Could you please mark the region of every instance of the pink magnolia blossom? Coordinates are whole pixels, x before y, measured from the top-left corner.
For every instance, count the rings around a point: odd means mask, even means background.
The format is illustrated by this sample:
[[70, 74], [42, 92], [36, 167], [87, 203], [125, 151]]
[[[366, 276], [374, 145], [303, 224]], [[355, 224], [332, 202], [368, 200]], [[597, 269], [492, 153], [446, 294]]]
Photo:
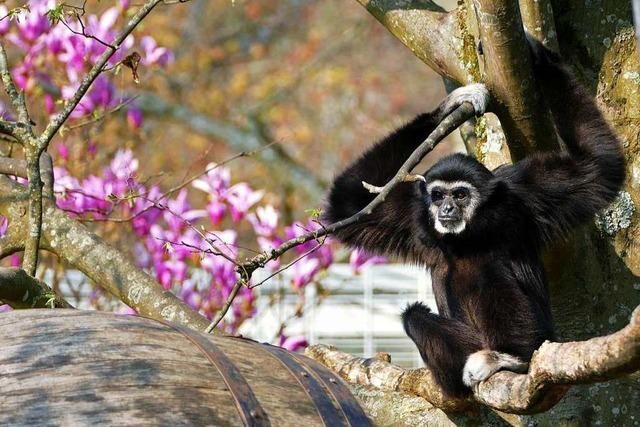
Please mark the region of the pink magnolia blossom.
[[238, 183], [231, 187], [226, 194], [226, 199], [229, 205], [232, 219], [235, 222], [239, 222], [253, 205], [255, 205], [262, 198], [264, 191], [260, 190], [256, 191], [252, 190], [248, 184], [244, 183]]
[[249, 214], [246, 219], [251, 223], [256, 234], [260, 236], [273, 236], [276, 230], [278, 223], [278, 213], [272, 205], [263, 206], [257, 207], [255, 213]]
[[142, 126], [143, 118], [142, 110], [135, 106], [128, 109], [126, 115], [128, 124], [132, 129], [137, 130]]
[[170, 229], [174, 231], [180, 230], [196, 219], [206, 216], [206, 212], [203, 210], [192, 210], [187, 198], [187, 190], [183, 188], [175, 199], [171, 199], [167, 201], [167, 209], [163, 213], [164, 218]]
[[216, 163], [210, 163], [205, 167], [208, 171], [204, 177], [196, 180], [192, 183], [193, 187], [211, 195], [221, 196], [230, 186], [231, 179], [229, 170], [227, 168], [220, 166], [216, 167]]
[[289, 337], [281, 333], [278, 345], [283, 348], [287, 350], [292, 352], [296, 352], [305, 348], [308, 347], [309, 343], [304, 336], [295, 336]]
[[225, 213], [227, 209], [225, 204], [217, 201], [213, 200], [207, 204], [206, 209], [212, 224], [212, 225], [217, 226], [223, 220]]
[[0, 36], [2, 36], [8, 33], [10, 26], [10, 22], [8, 16], [7, 18], [8, 13], [8, 9], [4, 5], [0, 5]]
[[301, 289], [312, 281], [316, 274], [320, 271], [321, 267], [319, 260], [311, 257], [304, 257], [295, 263], [292, 268], [293, 274], [292, 284], [295, 289]]
[[165, 66], [174, 61], [173, 53], [166, 48], [158, 46], [154, 38], [149, 36], [143, 36], [140, 41], [140, 45], [143, 49], [142, 62], [143, 65], [148, 66], [155, 64]]
[[0, 237], [4, 236], [6, 233], [8, 226], [8, 220], [6, 217], [0, 216]]
[[110, 164], [107, 173], [117, 180], [123, 180], [125, 181], [135, 176], [139, 166], [139, 162], [133, 155], [132, 150], [118, 150]]
[[48, 0], [44, 1], [40, 0], [32, 0], [28, 2], [29, 12], [27, 13], [22, 12], [22, 16], [16, 20], [16, 24], [19, 30], [21, 36], [30, 41], [36, 40], [39, 36], [48, 31], [50, 27], [50, 23], [46, 13], [51, 9], [55, 7], [55, 0]]
[[[316, 223], [310, 220], [305, 224], [298, 221], [293, 222], [290, 226], [285, 227], [285, 236], [287, 240], [297, 238], [309, 232], [317, 230], [320, 226]], [[304, 254], [312, 250], [318, 245], [317, 240], [311, 240], [295, 247], [295, 251], [299, 254]]]
[[362, 270], [371, 265], [383, 264], [387, 262], [387, 260], [385, 257], [372, 255], [363, 250], [359, 249], [356, 249], [351, 252], [349, 262], [354, 272], [354, 273], [358, 274], [362, 272]]

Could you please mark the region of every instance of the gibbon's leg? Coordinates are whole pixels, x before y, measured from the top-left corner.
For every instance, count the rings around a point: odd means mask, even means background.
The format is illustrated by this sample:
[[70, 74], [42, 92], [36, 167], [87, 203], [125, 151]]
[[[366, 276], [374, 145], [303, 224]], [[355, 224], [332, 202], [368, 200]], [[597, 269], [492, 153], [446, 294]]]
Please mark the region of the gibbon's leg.
[[459, 321], [442, 317], [431, 312], [429, 308], [419, 302], [417, 302], [408, 306], [402, 314], [403, 325], [407, 334], [415, 343], [425, 364], [432, 372], [436, 380], [446, 394], [450, 396], [467, 396], [471, 390], [463, 383], [463, 368], [468, 357], [483, 348], [479, 332]]
[[481, 350], [472, 354], [468, 357], [464, 366], [462, 376], [464, 384], [471, 388], [500, 370], [505, 369], [510, 371], [523, 373], [528, 371], [528, 363], [521, 360], [517, 357], [512, 355], [491, 350]]

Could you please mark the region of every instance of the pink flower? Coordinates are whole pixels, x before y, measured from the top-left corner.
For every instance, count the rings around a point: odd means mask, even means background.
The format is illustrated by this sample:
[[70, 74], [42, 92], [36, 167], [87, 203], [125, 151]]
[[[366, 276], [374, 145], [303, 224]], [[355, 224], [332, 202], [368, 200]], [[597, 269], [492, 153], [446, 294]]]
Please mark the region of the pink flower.
[[136, 130], [140, 128], [142, 124], [143, 120], [143, 115], [141, 109], [137, 107], [132, 107], [128, 109], [126, 116], [127, 118], [127, 122], [132, 129]]
[[139, 162], [133, 155], [132, 150], [118, 150], [110, 164], [108, 172], [116, 179], [125, 181], [131, 178], [134, 178], [139, 166]]
[[4, 236], [7, 230], [8, 226], [8, 219], [2, 216], [0, 216], [0, 237]]
[[216, 226], [221, 222], [224, 217], [226, 210], [226, 205], [217, 201], [212, 200], [207, 204], [206, 209], [212, 224], [212, 225]]
[[145, 236], [149, 234], [152, 225], [157, 222], [162, 215], [162, 212], [156, 205], [161, 202], [161, 195], [160, 190], [157, 186], [153, 186], [147, 192], [145, 196], [136, 198], [134, 203], [133, 212], [136, 216], [132, 219], [132, 226], [136, 234], [140, 236]]
[[365, 268], [372, 265], [381, 264], [388, 262], [385, 257], [372, 255], [363, 250], [359, 249], [354, 249], [351, 253], [349, 262], [355, 274], [359, 274]]
[[320, 269], [320, 263], [318, 259], [307, 256], [301, 259], [294, 264], [292, 268], [293, 275], [292, 284], [295, 289], [300, 289], [305, 286], [312, 281], [315, 275]]
[[231, 187], [225, 195], [228, 203], [230, 207], [232, 220], [235, 222], [239, 222], [251, 207], [261, 199], [264, 193], [262, 190], [256, 191], [252, 190], [248, 184], [244, 183], [238, 183]]
[[[262, 251], [269, 251], [277, 247], [282, 244], [282, 240], [277, 236], [273, 237], [268, 237], [258, 236], [257, 241]], [[280, 259], [278, 258], [270, 261], [264, 267], [270, 271], [276, 271], [280, 266]]]
[[260, 236], [270, 236], [275, 233], [278, 222], [278, 213], [271, 204], [265, 206], [256, 208], [255, 214], [249, 214], [246, 219], [251, 223], [255, 232]]
[[68, 148], [64, 143], [60, 142], [56, 147], [59, 157], [63, 159], [65, 162], [69, 160], [69, 152]]
[[8, 13], [8, 9], [4, 6], [0, 4], [0, 20], [0, 32], [0, 36], [5, 34], [9, 31], [10, 25], [10, 21], [8, 17], [7, 18]]
[[[70, 117], [79, 118], [91, 114], [98, 109], [109, 108], [115, 106], [115, 89], [106, 76], [100, 74], [96, 79], [91, 87], [73, 111]], [[79, 86], [79, 81], [70, 85], [63, 86], [61, 90], [63, 98], [67, 100], [73, 97]]]
[[20, 31], [21, 36], [30, 41], [34, 41], [36, 39], [42, 34], [49, 30], [50, 26], [50, 23], [46, 15], [47, 11], [55, 7], [55, 0], [49, 0], [45, 1], [37, 0], [31, 0], [29, 3], [29, 12], [25, 14], [19, 19], [17, 21], [17, 26]]
[[158, 47], [157, 43], [153, 37], [145, 36], [140, 41], [140, 45], [143, 50], [142, 60], [142, 64], [148, 66], [155, 64], [162, 66], [165, 66], [174, 61], [173, 53], [166, 48], [162, 47]]
[[176, 198], [167, 201], [167, 210], [164, 211], [163, 215], [166, 222], [171, 230], [176, 231], [180, 230], [188, 224], [197, 219], [206, 216], [206, 212], [203, 210], [191, 210], [190, 205], [187, 199], [187, 189], [182, 189]]
[[288, 337], [281, 333], [279, 340], [279, 346], [287, 350], [292, 352], [296, 352], [305, 348], [310, 344], [308, 342], [304, 336], [296, 336]]
[[[289, 226], [285, 227], [285, 236], [287, 240], [293, 239], [301, 236], [309, 232], [315, 231], [319, 228], [318, 224], [314, 222], [309, 220], [306, 225], [298, 221], [296, 221]], [[306, 243], [296, 246], [294, 250], [299, 254], [303, 254], [308, 252], [318, 245], [317, 241], [312, 239]]]
[[230, 187], [230, 173], [227, 168], [220, 166], [216, 167], [216, 163], [209, 163], [206, 168], [208, 171], [204, 177], [196, 180], [192, 184], [193, 187], [202, 191], [210, 195], [215, 195], [220, 196]]
[[44, 97], [45, 105], [45, 110], [47, 114], [52, 115], [55, 111], [55, 102], [52, 96], [48, 94], [47, 93]]

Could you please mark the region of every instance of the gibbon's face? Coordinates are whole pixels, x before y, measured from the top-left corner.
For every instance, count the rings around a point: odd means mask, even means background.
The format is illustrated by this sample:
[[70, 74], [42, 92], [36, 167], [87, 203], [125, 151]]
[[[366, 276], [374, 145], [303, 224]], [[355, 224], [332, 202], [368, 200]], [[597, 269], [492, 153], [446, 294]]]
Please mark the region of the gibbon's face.
[[472, 218], [474, 213], [480, 202], [480, 194], [477, 188], [469, 182], [457, 180], [453, 181], [434, 180], [428, 184], [426, 190], [430, 200], [429, 213], [433, 220], [436, 231], [443, 234], [458, 234], [463, 232]]

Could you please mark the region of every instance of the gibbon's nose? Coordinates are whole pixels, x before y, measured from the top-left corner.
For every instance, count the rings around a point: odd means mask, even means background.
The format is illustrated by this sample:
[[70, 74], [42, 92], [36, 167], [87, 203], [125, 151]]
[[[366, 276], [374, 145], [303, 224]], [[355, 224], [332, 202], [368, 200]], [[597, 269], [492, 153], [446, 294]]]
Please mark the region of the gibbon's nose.
[[440, 210], [440, 214], [443, 216], [453, 216], [456, 210], [455, 206], [452, 202], [446, 201], [445, 202], [441, 207]]

